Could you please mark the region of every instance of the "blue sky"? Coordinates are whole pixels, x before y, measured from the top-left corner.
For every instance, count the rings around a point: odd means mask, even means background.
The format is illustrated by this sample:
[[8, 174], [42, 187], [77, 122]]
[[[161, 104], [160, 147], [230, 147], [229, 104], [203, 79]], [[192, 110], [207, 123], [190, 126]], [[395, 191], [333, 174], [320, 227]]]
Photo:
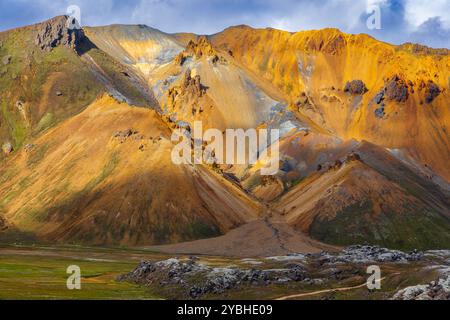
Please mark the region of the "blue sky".
[[[131, 24], [145, 24], [167, 32], [193, 32], [201, 34], [212, 34], [232, 25], [245, 24], [255, 27], [270, 27], [293, 31], [334, 27], [349, 33], [367, 33], [387, 42], [400, 43], [411, 41], [435, 47], [450, 47], [450, 0], [287, 0], [118, 0], [0, 0], [0, 31], [37, 22], [65, 13], [69, 5], [78, 5], [81, 10], [81, 25], [103, 25], [116, 23]], [[368, 18], [372, 16], [374, 11], [366, 12], [374, 6], [380, 9], [381, 29], [369, 29], [366, 23]]]

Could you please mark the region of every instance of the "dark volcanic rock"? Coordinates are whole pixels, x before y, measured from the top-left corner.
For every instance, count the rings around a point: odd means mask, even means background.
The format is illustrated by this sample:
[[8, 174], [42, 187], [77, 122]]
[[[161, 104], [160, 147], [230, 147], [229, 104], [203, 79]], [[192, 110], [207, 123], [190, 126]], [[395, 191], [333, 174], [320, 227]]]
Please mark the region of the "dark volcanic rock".
[[397, 76], [395, 76], [387, 82], [385, 89], [385, 97], [389, 100], [391, 100], [399, 102], [405, 102], [408, 98], [409, 94], [408, 89], [408, 87], [404, 80]]
[[349, 154], [348, 154], [345, 161], [347, 163], [354, 161], [361, 161], [361, 156], [357, 153], [353, 152]]
[[440, 88], [436, 85], [433, 81], [429, 80], [426, 85], [425, 96], [425, 102], [429, 104], [433, 102], [434, 100], [441, 92]]
[[67, 16], [59, 16], [37, 25], [38, 28], [35, 43], [41, 50], [50, 51], [57, 46], [61, 45], [76, 49], [78, 44], [85, 38], [82, 28], [72, 28], [71, 26], [76, 26], [76, 20]]
[[368, 90], [363, 81], [359, 80], [355, 80], [351, 81], [350, 83], [350, 81], [345, 85], [344, 92], [347, 92], [353, 95], [361, 95], [365, 94]]
[[375, 110], [375, 116], [380, 119], [383, 119], [384, 118], [386, 114], [385, 113], [385, 109], [384, 107], [380, 107]]
[[356, 263], [377, 262], [399, 262], [416, 261], [421, 260], [424, 256], [422, 252], [414, 251], [407, 253], [401, 251], [388, 249], [376, 246], [367, 246], [357, 245], [345, 248], [339, 255], [335, 257], [336, 261]]
[[128, 274], [118, 277], [118, 281], [127, 281], [147, 285], [151, 284], [162, 285], [176, 285], [183, 289], [188, 297], [195, 299], [207, 294], [220, 294], [244, 284], [259, 286], [264, 286], [271, 283], [278, 284], [294, 281], [296, 282], [308, 279], [307, 274], [304, 268], [301, 264], [292, 264], [280, 269], [268, 269], [264, 270], [254, 269], [243, 269], [236, 267], [212, 267], [198, 262], [196, 258], [190, 258], [186, 260], [172, 259], [156, 262], [141, 262], [135, 270]]
[[374, 100], [376, 104], [380, 104], [382, 103], [384, 99], [385, 93], [384, 89], [382, 90], [378, 93], [377, 94], [374, 99]]

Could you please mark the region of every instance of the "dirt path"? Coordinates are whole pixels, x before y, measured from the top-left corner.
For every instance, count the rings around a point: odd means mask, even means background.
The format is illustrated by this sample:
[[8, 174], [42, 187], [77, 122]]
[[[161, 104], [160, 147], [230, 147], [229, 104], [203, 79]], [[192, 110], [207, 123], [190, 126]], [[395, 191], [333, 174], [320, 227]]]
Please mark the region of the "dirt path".
[[[355, 286], [349, 287], [345, 287], [329, 289], [326, 289], [312, 292], [297, 294], [285, 296], [275, 299], [276, 300], [287, 300], [297, 298], [305, 297], [322, 294], [322, 293], [337, 292], [347, 291], [362, 288], [367, 286], [367, 283], [363, 283], [363, 284]], [[377, 281], [380, 282], [386, 279], [386, 277], [384, 277]]]

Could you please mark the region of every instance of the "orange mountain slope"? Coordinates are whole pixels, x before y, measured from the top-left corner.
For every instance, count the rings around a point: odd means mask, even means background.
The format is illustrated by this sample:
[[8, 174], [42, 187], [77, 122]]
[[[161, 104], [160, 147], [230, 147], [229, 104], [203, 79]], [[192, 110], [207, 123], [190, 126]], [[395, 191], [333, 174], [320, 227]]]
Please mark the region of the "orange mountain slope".
[[[436, 50], [414, 45], [395, 46], [380, 42], [366, 35], [349, 35], [333, 29], [292, 33], [271, 29], [253, 29], [245, 26], [230, 28], [209, 38], [215, 46], [231, 53], [235, 59], [259, 76], [270, 81], [283, 91], [287, 100], [291, 101], [301, 112], [309, 116], [318, 123], [343, 139], [366, 140], [393, 149], [404, 149], [421, 163], [425, 164], [450, 181], [450, 167], [447, 163], [450, 159], [450, 98], [449, 94], [450, 60], [450, 51], [445, 49]], [[348, 81], [361, 80], [368, 92], [343, 92]]]
[[2, 196], [1, 207], [2, 214], [10, 225], [11, 232], [32, 233], [39, 239], [61, 242], [70, 242], [94, 244], [119, 244], [123, 245], [154, 244], [195, 239], [221, 234], [257, 217], [259, 205], [230, 183], [200, 167], [175, 166], [170, 159], [172, 147], [169, 130], [154, 111], [121, 104], [108, 97], [103, 97], [80, 114], [51, 129], [34, 141], [32, 150], [19, 152], [2, 167], [0, 192]]

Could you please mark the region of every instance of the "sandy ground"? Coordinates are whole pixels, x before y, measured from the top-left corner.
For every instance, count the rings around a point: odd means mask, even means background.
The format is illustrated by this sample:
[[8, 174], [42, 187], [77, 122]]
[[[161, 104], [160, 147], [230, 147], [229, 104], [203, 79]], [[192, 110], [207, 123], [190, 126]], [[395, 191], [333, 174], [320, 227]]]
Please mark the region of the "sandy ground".
[[335, 251], [340, 248], [318, 242], [294, 230], [280, 218], [266, 218], [253, 221], [231, 231], [225, 235], [215, 238], [182, 243], [173, 245], [153, 246], [149, 249], [166, 253], [177, 254], [195, 254], [219, 256], [252, 257], [263, 257], [283, 255], [291, 253], [314, 253], [324, 251]]

